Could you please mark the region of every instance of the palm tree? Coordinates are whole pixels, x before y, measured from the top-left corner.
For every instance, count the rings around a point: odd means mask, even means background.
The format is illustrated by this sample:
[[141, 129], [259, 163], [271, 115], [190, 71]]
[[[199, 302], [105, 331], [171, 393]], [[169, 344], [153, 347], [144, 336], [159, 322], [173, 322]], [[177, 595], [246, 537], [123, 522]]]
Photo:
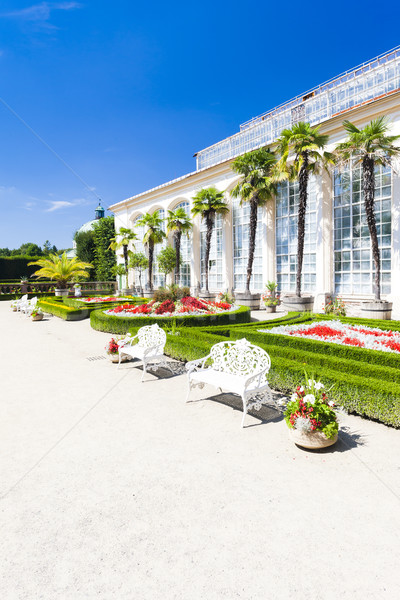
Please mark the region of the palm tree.
[[220, 192], [216, 187], [212, 186], [198, 191], [193, 198], [194, 203], [191, 211], [193, 215], [199, 215], [206, 221], [206, 236], [205, 259], [205, 292], [209, 292], [208, 284], [209, 264], [209, 259], [211, 243], [211, 239], [215, 221], [215, 217], [219, 214], [224, 215], [230, 210], [224, 199], [224, 192]]
[[28, 263], [28, 265], [37, 265], [41, 267], [33, 274], [36, 276], [49, 278], [56, 281], [57, 288], [66, 290], [68, 282], [79, 277], [88, 277], [88, 270], [93, 266], [89, 263], [81, 261], [76, 258], [68, 259], [65, 251], [60, 257], [58, 254], [52, 254], [33, 262]]
[[298, 181], [299, 189], [298, 228], [297, 264], [296, 285], [296, 297], [301, 297], [301, 280], [304, 250], [305, 221], [308, 193], [308, 182], [310, 174], [315, 174], [319, 172], [322, 165], [326, 166], [332, 159], [332, 155], [324, 150], [330, 136], [319, 133], [320, 126], [314, 127], [305, 122], [299, 122], [288, 129], [283, 130], [278, 141], [278, 149], [281, 157], [277, 164], [277, 180], [289, 179]]
[[[121, 227], [111, 242], [109, 247], [113, 250], [117, 250], [122, 249], [122, 255], [124, 260], [126, 280], [126, 286], [128, 286], [128, 260], [131, 252], [128, 248], [130, 243], [138, 239], [137, 234], [129, 228]], [[134, 249], [136, 247], [132, 244]]]
[[182, 235], [188, 235], [192, 227], [192, 223], [190, 218], [183, 207], [179, 207], [172, 211], [168, 211], [167, 222], [167, 232], [173, 232], [174, 243], [176, 254], [176, 266], [175, 271], [176, 281], [179, 285], [181, 256], [180, 254], [181, 240]]
[[162, 228], [163, 219], [156, 213], [151, 214], [147, 213], [136, 221], [136, 225], [146, 227], [147, 229], [143, 238], [143, 243], [148, 249], [148, 257], [149, 263], [148, 267], [149, 275], [149, 285], [150, 291], [153, 291], [153, 283], [152, 279], [154, 256], [154, 247], [156, 243], [161, 243], [166, 236]]
[[383, 116], [372, 121], [361, 130], [349, 121], [344, 121], [343, 125], [348, 134], [347, 140], [337, 146], [334, 152], [336, 163], [343, 164], [361, 165], [365, 210], [371, 241], [372, 252], [375, 269], [374, 291], [377, 302], [381, 299], [380, 278], [380, 252], [379, 248], [374, 207], [375, 193], [375, 165], [389, 166], [393, 158], [400, 155], [400, 148], [393, 145], [400, 137], [387, 135], [389, 128], [388, 119]]
[[250, 282], [252, 274], [255, 248], [256, 235], [258, 219], [258, 207], [264, 205], [276, 192], [277, 182], [271, 178], [272, 170], [276, 163], [276, 157], [274, 153], [268, 149], [262, 148], [245, 154], [235, 159], [232, 164], [232, 170], [238, 173], [242, 176], [240, 180], [231, 192], [232, 196], [241, 199], [240, 203], [248, 202], [250, 205], [250, 218], [249, 239], [248, 262], [247, 266], [246, 293], [250, 293]]

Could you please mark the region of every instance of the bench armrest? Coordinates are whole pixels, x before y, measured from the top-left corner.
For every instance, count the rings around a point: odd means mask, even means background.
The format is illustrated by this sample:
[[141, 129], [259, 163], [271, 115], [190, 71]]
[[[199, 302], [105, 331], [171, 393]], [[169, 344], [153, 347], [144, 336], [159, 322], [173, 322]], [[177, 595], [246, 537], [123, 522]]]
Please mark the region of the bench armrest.
[[186, 363], [185, 367], [188, 373], [189, 374], [200, 369], [203, 369], [205, 364], [207, 360], [210, 356], [210, 354], [202, 358], [190, 361]]
[[269, 369], [268, 368], [264, 368], [263, 370], [252, 375], [245, 380], [245, 391], [253, 382], [257, 381], [257, 387], [261, 387], [263, 385], [268, 384], [268, 383], [265, 377], [268, 373]]
[[132, 343], [138, 336], [136, 335], [132, 337], [130, 334], [126, 334], [128, 335], [123, 339], [117, 341], [117, 342], [119, 349], [120, 349], [127, 345], [132, 345]]

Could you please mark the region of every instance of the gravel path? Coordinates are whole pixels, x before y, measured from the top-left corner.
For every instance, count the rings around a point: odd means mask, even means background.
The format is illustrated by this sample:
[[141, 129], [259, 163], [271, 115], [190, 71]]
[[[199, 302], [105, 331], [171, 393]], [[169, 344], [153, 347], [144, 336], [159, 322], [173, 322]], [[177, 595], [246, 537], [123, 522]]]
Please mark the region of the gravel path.
[[[54, 317], [36, 323], [9, 310], [9, 302], [0, 302], [1, 361], [0, 434], [1, 489], [0, 594], [1, 600], [212, 600], [216, 599], [271, 600], [378, 600], [400, 598], [399, 566], [400, 562], [400, 431], [354, 417], [346, 417], [337, 445], [324, 451], [307, 452], [291, 444], [280, 410], [265, 409], [262, 420], [249, 416], [246, 429], [241, 430], [239, 406], [228, 394], [185, 405], [186, 375], [158, 377], [150, 374], [145, 382], [140, 384], [141, 370], [127, 363], [119, 370], [102, 356], [110, 335], [92, 331], [88, 321], [68, 323]], [[195, 400], [215, 393], [211, 388], [192, 391]]]

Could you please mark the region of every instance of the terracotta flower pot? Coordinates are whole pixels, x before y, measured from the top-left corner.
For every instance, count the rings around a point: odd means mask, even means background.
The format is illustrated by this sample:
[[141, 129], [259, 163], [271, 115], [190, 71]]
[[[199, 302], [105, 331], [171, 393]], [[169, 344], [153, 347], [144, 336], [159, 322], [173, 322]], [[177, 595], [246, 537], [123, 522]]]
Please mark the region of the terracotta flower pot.
[[43, 313], [39, 313], [39, 314], [32, 316], [31, 317], [32, 321], [41, 321], [43, 318]]
[[336, 443], [338, 437], [337, 433], [334, 438], [327, 438], [322, 431], [316, 431], [305, 433], [306, 432], [301, 432], [295, 429], [289, 429], [289, 435], [291, 439], [296, 445], [309, 449], [315, 449], [328, 447]]

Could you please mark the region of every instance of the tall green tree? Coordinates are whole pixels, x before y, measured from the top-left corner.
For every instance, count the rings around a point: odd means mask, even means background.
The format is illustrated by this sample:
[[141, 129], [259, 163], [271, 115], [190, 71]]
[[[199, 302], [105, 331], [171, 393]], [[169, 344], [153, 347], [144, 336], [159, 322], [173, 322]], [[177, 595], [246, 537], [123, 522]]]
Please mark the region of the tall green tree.
[[165, 286], [166, 284], [166, 280], [168, 274], [173, 272], [176, 267], [176, 253], [175, 249], [170, 246], [167, 246], [161, 250], [157, 257], [158, 266], [160, 271], [164, 274], [165, 280]]
[[140, 252], [136, 253], [133, 253], [129, 261], [129, 267], [138, 272], [140, 293], [143, 297], [142, 275], [143, 271], [148, 268], [149, 263], [148, 259], [144, 253]]
[[205, 291], [209, 293], [209, 259], [211, 244], [211, 238], [214, 227], [216, 215], [221, 215], [223, 216], [230, 210], [224, 198], [224, 192], [220, 192], [216, 187], [212, 186], [198, 191], [193, 198], [193, 204], [192, 213], [194, 216], [199, 215], [206, 222], [206, 235], [205, 258]]
[[381, 265], [374, 204], [375, 200], [375, 167], [380, 165], [385, 166], [391, 165], [393, 158], [400, 155], [400, 148], [393, 144], [400, 139], [400, 135], [394, 136], [388, 135], [389, 129], [389, 123], [387, 117], [383, 116], [372, 121], [362, 129], [357, 128], [354, 124], [346, 120], [343, 125], [348, 134], [347, 140], [336, 147], [334, 154], [337, 165], [346, 164], [352, 166], [361, 165], [362, 177], [362, 185], [364, 197], [364, 204], [371, 241], [371, 246], [375, 270], [374, 289], [375, 299], [379, 301], [381, 297], [381, 288], [380, 279]]
[[114, 216], [108, 216], [97, 221], [93, 226], [95, 249], [95, 259], [94, 263], [95, 269], [95, 277], [97, 281], [111, 281], [114, 277], [112, 272], [112, 268], [116, 263], [116, 254], [110, 247], [111, 241], [115, 238]]
[[129, 228], [121, 227], [111, 242], [110, 246], [113, 251], [122, 250], [122, 256], [124, 260], [126, 280], [126, 284], [128, 287], [128, 264], [129, 256], [133, 253], [129, 248], [129, 244], [135, 245], [132, 243], [138, 239], [137, 234], [133, 230]]
[[25, 243], [21, 245], [19, 249], [15, 250], [12, 251], [12, 254], [24, 256], [42, 256], [43, 254], [42, 248], [36, 244], [31, 242], [29, 243]]
[[179, 285], [181, 260], [181, 239], [183, 234], [188, 236], [192, 228], [192, 223], [190, 218], [183, 207], [179, 207], [172, 211], [168, 211], [167, 222], [167, 231], [173, 233], [173, 237], [176, 256], [175, 279], [176, 283]]
[[289, 179], [298, 181], [299, 189], [298, 226], [298, 231], [296, 287], [296, 296], [301, 298], [301, 279], [304, 253], [305, 219], [308, 195], [308, 183], [310, 175], [319, 173], [323, 165], [327, 166], [332, 160], [333, 156], [324, 150], [330, 137], [320, 133], [320, 126], [313, 127], [308, 123], [300, 122], [287, 129], [283, 130], [278, 141], [278, 149], [281, 157], [277, 164], [276, 175], [278, 180]]
[[[94, 264], [96, 256], [95, 253], [95, 249], [94, 230], [89, 230], [87, 231], [77, 231], [74, 236], [74, 240], [76, 244], [76, 254], [78, 259], [84, 262], [88, 262]], [[92, 277], [94, 277], [94, 269], [92, 272]]]
[[154, 252], [154, 248], [155, 244], [161, 243], [166, 236], [162, 228], [163, 219], [156, 213], [151, 214], [147, 213], [135, 222], [137, 226], [144, 226], [146, 229], [143, 239], [143, 244], [147, 247], [149, 264], [148, 268], [149, 276], [149, 286], [151, 292], [153, 289], [153, 274]]
[[235, 159], [232, 164], [232, 170], [241, 175], [241, 179], [233, 189], [230, 194], [236, 198], [240, 198], [240, 204], [248, 203], [250, 207], [249, 245], [248, 256], [246, 286], [245, 292], [250, 294], [250, 282], [252, 275], [258, 219], [258, 207], [263, 206], [275, 195], [277, 186], [276, 180], [272, 178], [272, 173], [277, 161], [275, 153], [265, 147], [245, 154]]

